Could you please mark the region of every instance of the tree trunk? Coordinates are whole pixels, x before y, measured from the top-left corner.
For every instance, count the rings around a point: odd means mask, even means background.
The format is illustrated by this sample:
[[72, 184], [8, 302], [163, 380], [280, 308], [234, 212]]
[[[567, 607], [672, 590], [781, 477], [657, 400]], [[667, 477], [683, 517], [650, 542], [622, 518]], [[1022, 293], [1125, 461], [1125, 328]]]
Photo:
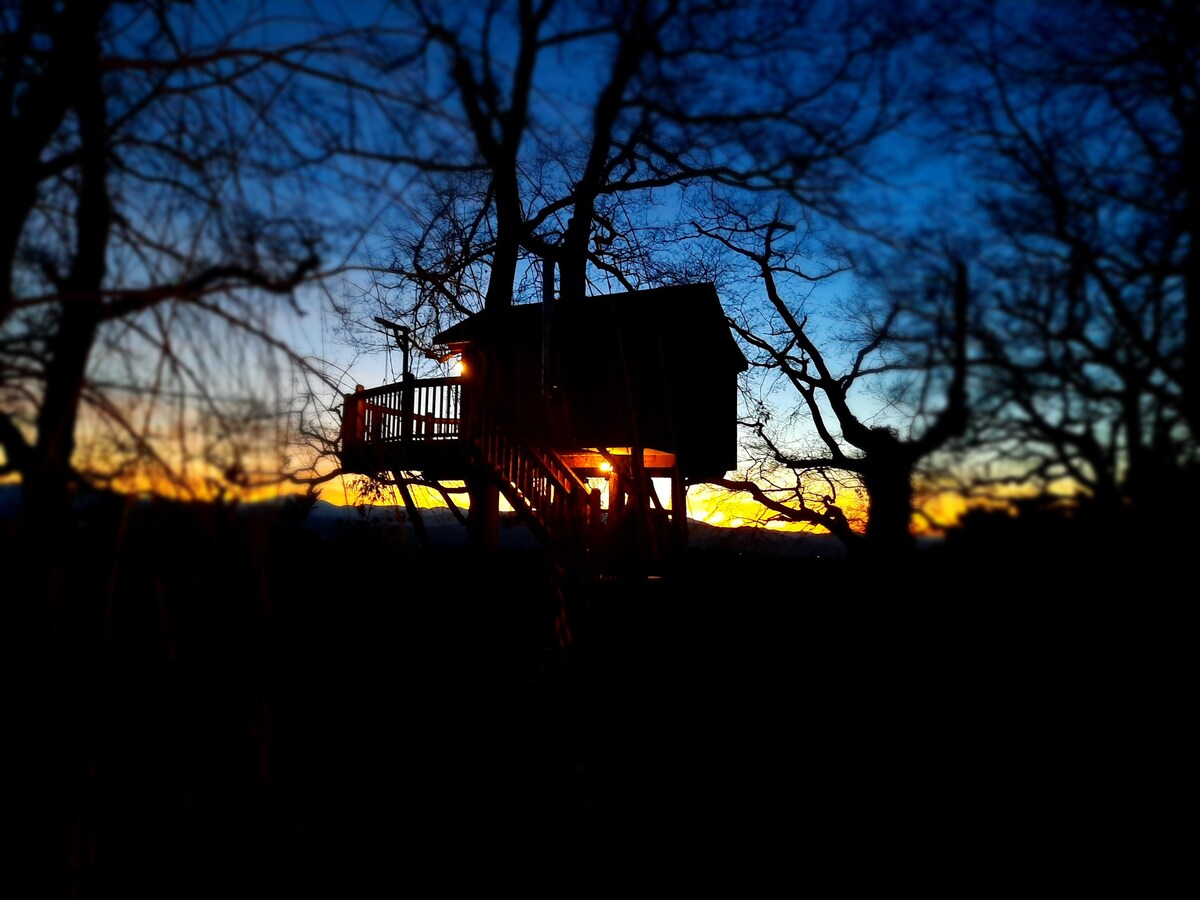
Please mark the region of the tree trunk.
[[586, 273], [588, 242], [590, 235], [590, 224], [593, 211], [593, 203], [577, 200], [574, 213], [564, 236], [564, 241], [559, 263], [559, 275], [560, 297], [568, 301], [582, 299], [586, 294], [587, 277]]
[[36, 448], [30, 465], [23, 475], [23, 497], [24, 535], [39, 565], [49, 606], [59, 615], [66, 534], [71, 510], [70, 485], [79, 409], [90, 354], [99, 327], [112, 213], [107, 183], [108, 153], [106, 102], [99, 63], [100, 50], [93, 39], [79, 65], [80, 90], [73, 103], [79, 124], [79, 184], [75, 220], [75, 244], [70, 271], [58, 287], [64, 296], [57, 328], [48, 344], [42, 403], [37, 419]]
[[[518, 187], [514, 177], [509, 184], [507, 179], [497, 177], [496, 188], [496, 222], [497, 234], [493, 252], [485, 301], [486, 308], [493, 310], [511, 306], [517, 268], [523, 220], [521, 213]], [[514, 158], [513, 171], [517, 167]]]
[[[1187, 249], [1183, 264], [1183, 284], [1185, 299], [1183, 378], [1183, 405], [1185, 418], [1195, 440], [1200, 440], [1200, 249], [1196, 243], [1198, 229], [1196, 224], [1200, 219], [1200, 178], [1194, 165], [1183, 165], [1183, 191], [1186, 196], [1185, 214], [1181, 220], [1189, 225], [1185, 228]], [[1200, 152], [1200, 128], [1193, 118], [1185, 122], [1182, 159], [1195, 159], [1195, 154]]]
[[868, 522], [862, 548], [865, 555], [877, 560], [897, 560], [907, 557], [913, 552], [915, 545], [910, 528], [912, 513], [912, 465], [906, 460], [897, 459], [874, 463], [868, 472], [863, 474], [863, 482], [869, 497]]

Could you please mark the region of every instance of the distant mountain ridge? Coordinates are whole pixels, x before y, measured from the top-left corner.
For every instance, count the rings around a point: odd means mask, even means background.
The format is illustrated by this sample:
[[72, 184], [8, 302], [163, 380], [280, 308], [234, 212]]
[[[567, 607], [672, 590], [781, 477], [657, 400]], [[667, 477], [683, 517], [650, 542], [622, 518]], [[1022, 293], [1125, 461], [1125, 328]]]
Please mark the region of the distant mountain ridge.
[[[695, 549], [718, 551], [726, 553], [794, 558], [830, 558], [847, 556], [845, 546], [833, 535], [802, 532], [788, 532], [753, 526], [721, 527], [693, 519], [688, 524], [689, 546]], [[406, 536], [416, 534], [404, 508], [388, 505], [356, 507], [338, 506], [318, 499], [307, 515], [304, 525], [323, 537], [333, 536], [339, 528], [362, 526], [384, 527], [402, 523]], [[465, 529], [447, 508], [431, 508], [420, 511], [426, 528], [435, 544], [457, 545], [466, 541]], [[534, 539], [513, 513], [502, 515], [501, 545], [535, 546]]]
[[[698, 520], [689, 520], [689, 546], [694, 549], [733, 555], [762, 556], [785, 558], [839, 558], [848, 555], [844, 545], [832, 535], [781, 531], [755, 526], [724, 527], [711, 525]], [[402, 540], [417, 540], [415, 529], [403, 507], [390, 505], [340, 506], [318, 498], [304, 516], [302, 527], [323, 539], [331, 539], [349, 528], [399, 528]], [[436, 545], [451, 547], [466, 544], [466, 529], [448, 508], [428, 508], [421, 511], [422, 520], [431, 539]], [[502, 515], [501, 546], [505, 548], [536, 548], [536, 540], [513, 513]], [[19, 515], [21, 504], [20, 484], [0, 485], [0, 520], [13, 520]], [[287, 497], [258, 504], [245, 504], [246, 509], [282, 509], [291, 503], [302, 507], [303, 499], [296, 497]]]

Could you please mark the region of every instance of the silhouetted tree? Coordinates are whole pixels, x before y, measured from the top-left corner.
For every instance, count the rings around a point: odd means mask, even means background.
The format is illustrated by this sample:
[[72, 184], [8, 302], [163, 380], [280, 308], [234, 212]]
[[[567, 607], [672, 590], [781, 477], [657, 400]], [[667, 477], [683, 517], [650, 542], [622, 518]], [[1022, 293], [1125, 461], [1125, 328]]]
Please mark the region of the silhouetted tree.
[[[695, 227], [702, 234], [716, 240], [750, 269], [733, 277], [760, 282], [767, 304], [744, 303], [730, 321], [749, 349], [755, 393], [750, 399], [746, 424], [754, 436], [746, 445], [750, 461], [745, 478], [721, 480], [722, 486], [751, 494], [777, 519], [822, 526], [837, 536], [856, 554], [874, 559], [899, 559], [911, 552], [914, 482], [920, 462], [964, 433], [967, 422], [967, 318], [970, 296], [966, 263], [952, 259], [920, 309], [908, 309], [892, 297], [859, 307], [852, 332], [839, 334], [831, 328], [816, 338], [814, 287], [844, 274], [849, 266], [827, 249], [821, 251], [809, 229], [785, 220], [783, 207], [767, 208], [757, 215], [726, 205]], [[783, 386], [798, 395], [798, 409], [778, 395]], [[931, 331], [923, 326], [930, 313], [942, 326]], [[838, 495], [856, 498], [849, 515]], [[865, 527], [854, 528], [851, 521], [865, 512]]]
[[689, 218], [676, 212], [691, 191], [716, 184], [747, 192], [781, 191], [830, 214], [842, 214], [840, 190], [856, 173], [861, 153], [908, 112], [901, 100], [902, 74], [892, 68], [893, 53], [925, 24], [915, 12], [898, 15], [886, 4], [690, 3], [638, 0], [607, 5], [522, 1], [495, 5], [398, 3], [394, 29], [415, 37], [395, 51], [391, 77], [423, 95], [430, 125], [415, 113], [396, 136], [340, 150], [421, 167], [426, 176], [397, 209], [371, 311], [409, 322], [418, 341], [472, 311], [545, 295], [544, 272], [555, 272], [547, 295], [568, 300], [592, 291], [694, 280], [705, 268], [671, 240], [687, 229]]
[[[22, 856], [41, 892], [85, 897], [117, 869], [121, 828], [140, 838], [162, 828], [146, 804], [160, 784], [120, 762], [147, 751], [137, 739], [176, 720], [181, 668], [145, 668], [140, 682], [120, 677], [116, 660], [133, 669], [163, 646], [175, 664], [176, 639], [235, 649], [204, 677], [263, 651], [270, 610], [264, 545], [241, 542], [229, 507], [215, 503], [207, 520], [192, 509], [158, 523], [151, 514], [131, 525], [133, 504], [120, 500], [85, 518], [69, 516], [73, 486], [122, 477], [172, 479], [186, 493], [189, 462], [221, 483], [239, 485], [252, 477], [254, 443], [274, 452], [280, 383], [289, 365], [311, 368], [284, 338], [298, 288], [318, 275], [350, 209], [337, 168], [318, 138], [354, 127], [345, 98], [365, 86], [352, 78], [351, 32], [360, 48], [367, 37], [338, 23], [272, 17], [268, 5], [87, 0], [34, 1], [0, 7], [0, 132], [4, 137], [4, 201], [0, 208], [0, 475], [21, 477], [24, 522], [5, 593], [25, 700], [11, 716], [18, 769], [33, 801], [15, 806]], [[258, 736], [263, 776], [271, 762], [268, 695], [261, 679], [247, 690], [257, 711], [243, 723]], [[197, 622], [210, 613], [218, 628], [171, 632], [172, 617]], [[217, 659], [223, 651], [186, 646], [185, 663]], [[137, 618], [144, 598], [158, 603], [157, 627]], [[152, 710], [129, 697], [147, 688], [155, 680]], [[206, 723], [196, 728], [217, 747], [228, 739]], [[253, 764], [236, 790], [253, 788]], [[247, 689], [231, 676], [220, 689]]]
[[1089, 509], [1153, 520], [1196, 491], [1200, 340], [1196, 231], [1200, 76], [1197, 61], [1198, 10], [1195, 4], [1082, 1], [1043, 7], [1003, 3], [982, 5], [984, 27], [955, 30], [945, 36], [957, 82], [951, 105], [939, 106], [948, 129], [946, 146], [970, 164], [981, 185], [978, 210], [983, 214], [979, 315], [975, 320], [981, 405], [975, 444], [989, 450], [989, 467], [972, 480], [976, 488], [999, 487], [1090, 497]]
[[[0, 266], [4, 274], [0, 312], [0, 445], [4, 450], [3, 472], [20, 474], [30, 546], [52, 552], [66, 521], [69, 489], [86, 467], [90, 478], [133, 476], [149, 470], [183, 488], [189, 458], [220, 482], [243, 483], [254, 463], [247, 451], [256, 427], [269, 432], [261, 444], [269, 448], [279, 411], [269, 378], [270, 365], [307, 364], [287, 344], [281, 324], [298, 312], [294, 292], [317, 273], [338, 229], [337, 211], [328, 201], [337, 173], [315, 136], [353, 126], [325, 94], [354, 92], [360, 87], [343, 67], [349, 31], [320, 21], [274, 20], [250, 10], [231, 16], [221, 4], [148, 2], [8, 3], [3, 10], [0, 78], [6, 143], [6, 199], [0, 221]], [[78, 442], [86, 416], [88, 447]], [[267, 300], [271, 297], [290, 299], [290, 307]]]

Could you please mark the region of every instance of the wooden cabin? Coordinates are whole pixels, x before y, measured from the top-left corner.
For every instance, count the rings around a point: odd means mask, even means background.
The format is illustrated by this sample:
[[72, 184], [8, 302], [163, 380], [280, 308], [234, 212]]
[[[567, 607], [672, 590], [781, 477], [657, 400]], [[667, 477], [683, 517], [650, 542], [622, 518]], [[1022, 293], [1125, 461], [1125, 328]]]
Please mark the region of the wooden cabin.
[[[723, 476], [737, 465], [737, 377], [748, 365], [732, 336], [714, 286], [704, 283], [486, 310], [436, 335], [436, 343], [461, 356], [465, 372], [458, 378], [415, 379], [406, 373], [401, 383], [357, 391], [345, 397], [341, 454], [344, 469], [365, 474], [417, 472], [432, 480], [487, 480], [549, 540], [597, 544], [623, 520], [644, 537], [656, 533], [646, 520], [669, 520], [677, 537], [686, 535], [685, 485]], [[655, 480], [668, 479], [670, 497], [660, 496]], [[606, 491], [597, 490], [595, 479], [605, 479]]]

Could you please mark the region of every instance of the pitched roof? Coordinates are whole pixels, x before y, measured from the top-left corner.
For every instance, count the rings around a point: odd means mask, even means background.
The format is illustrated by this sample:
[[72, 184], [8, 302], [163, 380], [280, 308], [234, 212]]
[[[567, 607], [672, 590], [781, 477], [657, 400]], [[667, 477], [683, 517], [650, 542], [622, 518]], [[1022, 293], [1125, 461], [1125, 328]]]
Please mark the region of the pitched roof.
[[[582, 299], [556, 302], [551, 307], [555, 335], [561, 352], [577, 352], [589, 355], [603, 354], [619, 347], [624, 354], [635, 354], [652, 345], [658, 353], [666, 345], [689, 357], [705, 359], [707, 365], [723, 365], [734, 371], [743, 371], [748, 364], [733, 337], [713, 283], [699, 283], [588, 297]], [[484, 336], [502, 342], [538, 335], [544, 326], [542, 303], [534, 303], [483, 311], [447, 329], [434, 338], [434, 343], [452, 345], [475, 341]]]

